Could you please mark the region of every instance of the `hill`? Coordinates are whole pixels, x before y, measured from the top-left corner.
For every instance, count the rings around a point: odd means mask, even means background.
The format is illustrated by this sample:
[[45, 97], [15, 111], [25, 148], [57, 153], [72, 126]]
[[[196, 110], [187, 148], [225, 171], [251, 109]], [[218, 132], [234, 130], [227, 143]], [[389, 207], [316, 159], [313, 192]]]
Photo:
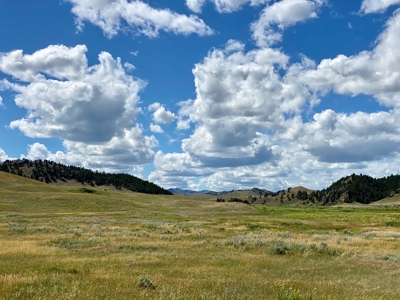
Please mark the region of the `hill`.
[[153, 183], [149, 182], [128, 174], [113, 174], [102, 172], [94, 171], [80, 167], [73, 166], [69, 166], [45, 160], [44, 161], [40, 160], [31, 161], [26, 159], [20, 160], [8, 160], [0, 164], [0, 171], [14, 174], [50, 184], [55, 183], [62, 182], [66, 183], [72, 181], [83, 184], [87, 184], [93, 187], [98, 186], [112, 186], [119, 190], [123, 188], [135, 192], [153, 194], [158, 194], [171, 195], [172, 193]]
[[267, 191], [269, 190], [255, 188], [248, 190], [231, 191], [224, 194], [220, 193], [215, 201], [220, 202], [241, 202], [249, 204], [266, 205], [288, 205], [292, 206], [303, 205], [311, 205], [317, 202], [316, 197], [316, 191], [315, 191], [299, 186], [300, 187], [289, 188], [286, 190], [282, 190], [275, 192]]
[[400, 175], [393, 175], [386, 177], [376, 179], [367, 175], [359, 175], [354, 174], [342, 178], [334, 183], [328, 188], [318, 192], [318, 199], [322, 205], [330, 205], [340, 203], [353, 203], [355, 202], [365, 204], [369, 204], [383, 199], [388, 197], [392, 197], [400, 193]]
[[296, 206], [301, 205], [312, 205], [316, 203], [315, 191], [300, 186], [296, 187], [291, 187], [287, 189], [265, 195], [254, 200], [254, 204], [270, 205], [274, 206], [275, 205]]

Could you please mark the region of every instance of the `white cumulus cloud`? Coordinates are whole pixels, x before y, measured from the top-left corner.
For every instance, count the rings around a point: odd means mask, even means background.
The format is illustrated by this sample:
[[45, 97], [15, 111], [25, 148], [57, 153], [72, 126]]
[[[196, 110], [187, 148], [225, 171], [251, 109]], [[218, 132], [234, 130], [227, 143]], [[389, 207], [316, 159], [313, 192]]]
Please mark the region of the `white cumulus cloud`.
[[282, 34], [283, 30], [300, 22], [303, 22], [309, 19], [318, 18], [317, 12], [318, 8], [322, 6], [326, 1], [324, 0], [282, 0], [268, 6], [262, 11], [259, 19], [251, 24], [252, 36], [256, 42], [257, 46], [262, 47], [270, 46], [282, 40]]
[[188, 16], [176, 13], [168, 9], [157, 9], [144, 2], [136, 0], [132, 1], [124, 0], [65, 0], [73, 5], [72, 12], [76, 17], [76, 23], [79, 30], [83, 30], [84, 22], [89, 22], [94, 25], [100, 27], [106, 36], [111, 37], [115, 36], [120, 31], [125, 29], [123, 24], [127, 23], [127, 28], [137, 34], [142, 34], [151, 37], [157, 37], [160, 31], [163, 31], [186, 35], [194, 33], [203, 36], [212, 34], [213, 30], [205, 24], [203, 20], [194, 15]]
[[118, 137], [113, 137], [109, 142], [98, 144], [90, 144], [82, 142], [63, 141], [65, 151], [58, 151], [54, 153], [50, 152], [45, 145], [39, 143], [35, 143], [29, 146], [27, 158], [32, 160], [39, 159], [45, 159], [54, 161], [69, 165], [76, 165], [108, 172], [125, 172], [130, 173], [138, 170], [139, 165], [151, 162], [154, 157], [154, 153], [151, 149], [158, 145], [157, 140], [152, 136], [143, 136], [141, 128], [137, 126], [130, 129], [125, 129], [123, 135]]
[[[4, 54], [0, 58], [0, 71], [13, 76], [17, 79], [28, 81], [27, 85], [3, 80], [3, 85], [17, 92], [14, 103], [28, 111], [28, 117], [11, 122], [10, 127], [19, 129], [29, 137], [52, 137], [56, 136], [70, 141], [101, 142], [110, 140], [114, 135], [122, 133], [123, 128], [132, 126], [132, 121], [140, 111], [136, 106], [139, 98], [137, 93], [145, 87], [145, 82], [132, 78], [126, 74], [119, 59], [114, 60], [108, 52], [99, 53], [99, 60], [100, 64], [89, 67], [85, 56], [86, 46], [81, 45], [70, 48], [63, 46], [50, 46], [31, 55], [23, 55], [22, 50], [18, 50]], [[52, 53], [50, 57], [46, 55]]]
[[61, 79], [75, 80], [85, 75], [87, 68], [87, 59], [85, 55], [87, 49], [85, 45], [80, 45], [71, 48], [61, 45], [51, 45], [32, 54], [24, 54], [22, 49], [6, 53], [0, 53], [0, 71], [8, 74], [22, 81], [28, 82], [44, 80], [45, 78], [42, 72], [54, 77]]
[[[400, 103], [399, 55], [396, 47], [400, 42], [400, 12], [396, 12], [388, 22], [384, 30], [377, 40], [375, 48], [349, 57], [341, 55], [333, 59], [324, 59], [318, 64], [304, 56], [300, 63], [289, 65], [289, 58], [278, 49], [261, 48], [246, 52], [235, 41], [230, 41], [224, 49], [213, 49], [193, 70], [196, 92], [196, 99], [180, 103], [177, 129], [193, 129], [192, 135], [182, 141], [181, 153], [156, 153], [154, 164], [156, 168], [148, 178], [167, 187], [173, 187], [184, 181], [187, 187], [196, 180], [211, 189], [224, 190], [243, 187], [256, 186], [277, 189], [300, 185], [316, 188], [326, 187], [334, 180], [352, 173], [364, 173], [379, 177], [397, 173], [397, 165], [400, 161]], [[391, 109], [386, 111], [341, 113], [328, 109], [312, 114], [309, 119], [305, 117], [328, 92], [339, 95], [364, 95], [371, 96]]]
[[400, 11], [397, 11], [392, 18], [388, 20], [385, 30], [381, 33], [376, 42], [376, 47], [371, 51], [363, 51], [356, 55], [350, 56], [340, 55], [335, 58], [322, 60], [316, 68], [305, 71], [299, 76], [301, 81], [306, 84], [313, 90], [318, 91], [322, 91], [331, 89], [338, 94], [346, 94], [355, 96], [361, 94], [374, 96], [381, 104], [390, 107], [400, 107], [400, 63], [398, 47], [400, 43]]
[[155, 111], [153, 113], [153, 119], [156, 123], [169, 124], [173, 122], [176, 118], [175, 114], [167, 110], [166, 110], [164, 106], [157, 102], [152, 104], [147, 108], [151, 111]]
[[[236, 170], [253, 169], [262, 164], [275, 164], [279, 161], [282, 151], [276, 146], [272, 136], [267, 132], [274, 132], [283, 128], [284, 114], [297, 114], [301, 112], [301, 108], [312, 96], [304, 86], [293, 81], [289, 75], [285, 79], [278, 73], [287, 71], [288, 57], [276, 49], [265, 48], [255, 50], [245, 53], [241, 44], [230, 40], [224, 49], [214, 49], [202, 62], [197, 64], [193, 70], [197, 96], [195, 100], [189, 100], [180, 104], [181, 108], [178, 114], [178, 129], [188, 129], [193, 122], [195, 129], [191, 136], [182, 141], [182, 153], [157, 153], [154, 162], [156, 169], [149, 178], [163, 184], [170, 186], [179, 178], [186, 178], [188, 182], [196, 176], [211, 176], [218, 170], [222, 172]], [[227, 185], [232, 184], [227, 180]]]
[[14, 158], [9, 157], [6, 152], [2, 149], [0, 147], [0, 162], [5, 162], [3, 161], [14, 159]]
[[306, 123], [294, 122], [286, 126], [290, 127], [281, 138], [289, 141], [296, 140], [301, 149], [308, 152], [317, 158], [319, 162], [334, 163], [354, 163], [376, 161], [391, 156], [400, 151], [400, 127], [396, 122], [400, 115], [400, 111], [396, 110], [388, 112], [383, 112], [369, 113], [359, 112], [351, 114], [337, 113], [328, 109], [312, 116], [314, 120]]
[[[249, 3], [252, 5], [259, 5], [261, 4], [270, 2], [272, 0], [209, 0], [209, 2], [213, 2], [218, 12], [223, 13], [227, 13], [239, 10], [244, 4]], [[208, 0], [186, 0], [186, 5], [193, 11], [197, 13], [201, 12], [202, 8], [207, 1]]]
[[[57, 153], [64, 160], [78, 163], [85, 162], [93, 166], [108, 165], [112, 164], [114, 169], [129, 167], [133, 164], [143, 164], [152, 161], [154, 153], [151, 149], [156, 146], [157, 142], [153, 136], [143, 136], [141, 126], [133, 122], [141, 110], [137, 105], [139, 98], [138, 93], [147, 85], [144, 81], [127, 75], [119, 57], [114, 59], [109, 52], [101, 52], [98, 57], [99, 65], [88, 66], [86, 55], [87, 47], [83, 45], [68, 47], [61, 45], [51, 45], [32, 54], [24, 54], [22, 49], [0, 54], [0, 72], [13, 76], [12, 80], [2, 79], [2, 86], [16, 92], [15, 104], [27, 111], [27, 117], [10, 122], [10, 128], [20, 130], [27, 136], [35, 138], [50, 138], [57, 137], [63, 139], [66, 153]], [[31, 155], [50, 155], [41, 148], [36, 145], [30, 151]]]
[[400, 4], [400, 0], [363, 0], [361, 7], [361, 12], [366, 14], [373, 13], [377, 13], [384, 12], [388, 7], [393, 5]]
[[150, 126], [150, 130], [155, 133], [164, 133], [164, 132], [160, 125], [155, 124], [151, 123]]

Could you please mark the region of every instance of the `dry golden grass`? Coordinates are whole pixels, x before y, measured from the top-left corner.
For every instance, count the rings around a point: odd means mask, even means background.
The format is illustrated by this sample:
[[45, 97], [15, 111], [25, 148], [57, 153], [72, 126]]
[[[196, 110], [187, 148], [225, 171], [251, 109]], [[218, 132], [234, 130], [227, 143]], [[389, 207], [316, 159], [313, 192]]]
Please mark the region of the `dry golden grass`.
[[388, 208], [361, 208], [347, 207], [339, 208], [251, 206], [240, 203], [217, 203], [202, 199], [138, 194], [100, 189], [96, 194], [80, 193], [77, 187], [51, 186], [7, 174], [0, 174], [0, 299], [242, 299], [312, 299], [343, 299], [396, 299], [400, 292], [398, 281], [400, 273], [400, 210]]

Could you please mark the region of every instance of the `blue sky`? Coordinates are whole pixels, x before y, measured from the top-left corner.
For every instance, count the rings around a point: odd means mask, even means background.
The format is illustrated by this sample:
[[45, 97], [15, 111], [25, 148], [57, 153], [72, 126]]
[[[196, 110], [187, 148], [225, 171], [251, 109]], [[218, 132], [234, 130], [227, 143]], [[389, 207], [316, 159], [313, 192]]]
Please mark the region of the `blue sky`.
[[301, 185], [311, 188], [323, 188], [343, 176], [353, 173], [361, 173], [379, 177], [398, 173], [400, 158], [400, 53], [400, 0], [187, 0], [165, 1], [92, 0], [34, 1], [15, 0], [1, 2], [0, 18], [0, 161], [13, 158], [46, 159], [113, 172], [127, 172], [157, 183], [164, 187], [222, 190], [250, 188], [255, 186], [272, 190]]

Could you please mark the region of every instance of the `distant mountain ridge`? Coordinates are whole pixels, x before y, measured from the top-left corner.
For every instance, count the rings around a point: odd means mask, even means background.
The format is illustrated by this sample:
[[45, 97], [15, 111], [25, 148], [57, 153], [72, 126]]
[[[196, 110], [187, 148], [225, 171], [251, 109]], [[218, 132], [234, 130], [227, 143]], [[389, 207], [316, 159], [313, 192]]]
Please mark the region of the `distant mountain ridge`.
[[101, 186], [106, 185], [113, 186], [118, 189], [124, 188], [131, 191], [135, 192], [151, 194], [157, 194], [172, 195], [172, 193], [165, 189], [153, 183], [149, 182], [128, 174], [113, 174], [102, 172], [94, 171], [80, 167], [65, 165], [46, 160], [38, 160], [32, 161], [25, 159], [18, 160], [7, 160], [0, 164], [0, 171], [6, 172], [29, 178], [47, 183], [54, 183], [61, 181], [75, 180], [77, 182], [84, 184], [88, 184], [92, 186]]
[[233, 192], [244, 192], [251, 191], [259, 195], [260, 196], [262, 196], [266, 194], [270, 194], [274, 193], [266, 189], [254, 188], [246, 190], [239, 190], [223, 191], [219, 191], [221, 192], [207, 190], [197, 191], [185, 189], [175, 188], [171, 188], [167, 190], [173, 193], [173, 194], [188, 195], [196, 195], [200, 194], [213, 195], [217, 196], [220, 195], [224, 195]]
[[213, 193], [217, 193], [209, 190], [197, 191], [185, 189], [175, 188], [171, 188], [167, 190], [173, 193], [173, 194], [188, 195], [202, 194]]

